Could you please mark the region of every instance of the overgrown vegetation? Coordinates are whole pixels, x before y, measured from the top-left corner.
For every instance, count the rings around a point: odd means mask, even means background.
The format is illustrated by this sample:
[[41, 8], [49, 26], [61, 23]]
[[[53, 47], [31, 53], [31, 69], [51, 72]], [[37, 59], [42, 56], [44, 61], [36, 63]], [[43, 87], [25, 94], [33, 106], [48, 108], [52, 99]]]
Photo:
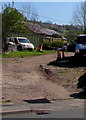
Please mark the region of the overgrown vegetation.
[[43, 49], [56, 49], [60, 47], [63, 47], [61, 46], [65, 44], [65, 42], [63, 41], [59, 41], [55, 40], [57, 41], [44, 41], [43, 44]]

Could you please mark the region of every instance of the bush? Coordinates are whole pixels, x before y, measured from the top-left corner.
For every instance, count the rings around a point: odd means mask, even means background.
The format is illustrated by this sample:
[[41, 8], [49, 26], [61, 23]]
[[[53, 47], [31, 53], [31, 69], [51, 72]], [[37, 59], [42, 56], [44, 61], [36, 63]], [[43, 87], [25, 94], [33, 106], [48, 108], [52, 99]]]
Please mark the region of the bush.
[[86, 90], [86, 72], [84, 75], [80, 76], [79, 80], [78, 78], [77, 88], [82, 88], [85, 92]]
[[43, 49], [46, 50], [51, 50], [51, 41], [44, 41], [43, 44]]
[[50, 49], [56, 49], [60, 47], [62, 47], [62, 45], [66, 42], [60, 41], [44, 41], [43, 44], [43, 49], [47, 49], [45, 50]]
[[53, 41], [52, 43], [52, 47], [58, 48], [63, 46], [62, 45], [65, 43], [62, 41]]

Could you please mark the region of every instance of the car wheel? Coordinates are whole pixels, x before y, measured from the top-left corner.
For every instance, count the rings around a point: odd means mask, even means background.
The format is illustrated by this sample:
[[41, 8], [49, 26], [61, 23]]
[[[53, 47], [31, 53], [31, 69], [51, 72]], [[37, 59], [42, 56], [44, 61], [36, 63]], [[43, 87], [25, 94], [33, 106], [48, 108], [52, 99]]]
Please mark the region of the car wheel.
[[17, 49], [18, 51], [22, 51], [22, 46], [18, 46]]

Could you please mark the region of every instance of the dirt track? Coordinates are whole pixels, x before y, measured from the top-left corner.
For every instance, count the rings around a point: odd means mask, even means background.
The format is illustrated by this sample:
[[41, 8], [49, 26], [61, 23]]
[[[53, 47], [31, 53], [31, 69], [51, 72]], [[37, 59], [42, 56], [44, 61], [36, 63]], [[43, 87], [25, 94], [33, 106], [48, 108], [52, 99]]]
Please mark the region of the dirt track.
[[[2, 76], [3, 76], [2, 94], [3, 98], [3, 102], [9, 101], [13, 103], [24, 103], [24, 100], [27, 100], [35, 98], [46, 98], [52, 100], [61, 99], [65, 99], [69, 98], [72, 94], [80, 91], [81, 90], [77, 90], [76, 85], [77, 81], [80, 76], [84, 74], [85, 70], [86, 67], [79, 67], [58, 66], [61, 64], [59, 63], [56, 65], [50, 63], [55, 63], [51, 61], [55, 61], [57, 56], [56, 57], [56, 52], [55, 54], [51, 54], [45, 55], [37, 56], [22, 58], [5, 58], [1, 61], [3, 61], [3, 72]], [[68, 54], [69, 56], [74, 55], [72, 54]]]

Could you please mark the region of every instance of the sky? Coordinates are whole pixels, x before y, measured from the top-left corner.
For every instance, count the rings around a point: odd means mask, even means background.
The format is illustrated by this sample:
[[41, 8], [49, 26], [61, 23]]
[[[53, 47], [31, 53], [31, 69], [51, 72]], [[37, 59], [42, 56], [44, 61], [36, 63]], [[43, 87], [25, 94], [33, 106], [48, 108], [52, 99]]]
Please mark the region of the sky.
[[30, 4], [33, 9], [33, 12], [34, 10], [36, 14], [37, 12], [38, 17], [38, 21], [47, 22], [51, 22], [55, 24], [55, 23], [59, 25], [67, 25], [72, 24], [72, 18], [74, 10], [80, 5], [80, 1], [74, 2], [66, 2], [68, 1], [58, 2], [59, 1], [55, 2], [31, 2], [25, 1], [27, 2], [20, 1], [22, 2], [18, 1], [20, 2], [15, 2], [14, 7], [18, 9], [19, 10], [26, 11], [26, 14], [24, 13], [25, 16], [28, 12], [28, 7]]

